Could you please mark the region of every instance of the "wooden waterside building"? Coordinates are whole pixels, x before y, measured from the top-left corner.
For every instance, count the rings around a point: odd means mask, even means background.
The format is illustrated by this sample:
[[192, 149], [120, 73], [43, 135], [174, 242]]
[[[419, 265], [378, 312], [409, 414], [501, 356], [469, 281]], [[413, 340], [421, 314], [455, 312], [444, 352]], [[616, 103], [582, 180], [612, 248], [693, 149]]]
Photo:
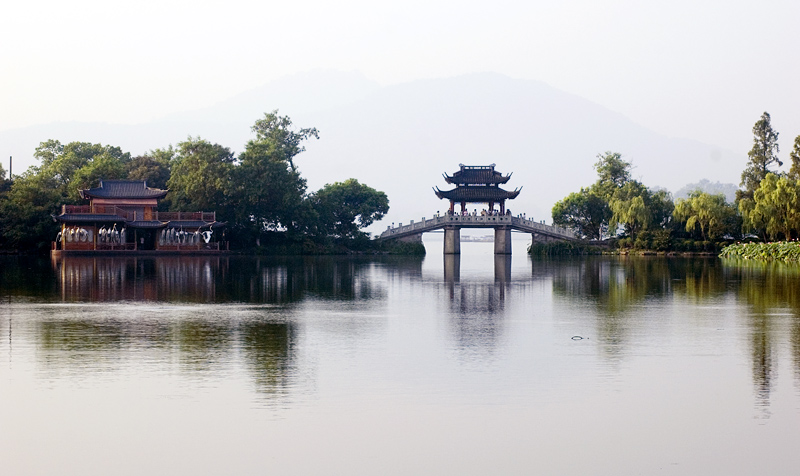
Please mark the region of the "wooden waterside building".
[[455, 211], [455, 204], [460, 203], [462, 214], [466, 212], [466, 203], [486, 203], [489, 211], [494, 210], [494, 205], [499, 204], [501, 215], [506, 213], [505, 201], [516, 198], [520, 192], [521, 188], [513, 191], [506, 191], [498, 186], [507, 183], [512, 174], [505, 175], [495, 170], [495, 164], [484, 166], [467, 166], [459, 163], [460, 169], [451, 175], [443, 174], [446, 182], [457, 186], [453, 189], [444, 191], [435, 186], [434, 191], [438, 198], [450, 200], [449, 212], [452, 216]]
[[79, 191], [81, 198], [89, 201], [88, 205], [63, 205], [61, 214], [54, 218], [62, 225], [50, 252], [55, 256], [66, 254], [152, 253], [203, 254], [216, 254], [227, 250], [227, 242], [221, 241], [221, 232], [226, 223], [217, 222], [215, 212], [161, 212], [157, 210], [158, 200], [163, 198], [169, 191], [147, 187], [146, 181], [103, 180], [98, 187]]

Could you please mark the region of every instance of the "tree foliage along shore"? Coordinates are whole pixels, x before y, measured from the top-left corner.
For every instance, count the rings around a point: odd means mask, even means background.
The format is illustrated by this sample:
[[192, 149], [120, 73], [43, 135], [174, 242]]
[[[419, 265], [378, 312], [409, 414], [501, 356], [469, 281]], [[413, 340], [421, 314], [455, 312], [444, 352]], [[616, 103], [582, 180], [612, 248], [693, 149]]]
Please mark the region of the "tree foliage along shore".
[[81, 142], [62, 143], [56, 140], [43, 141], [33, 154], [40, 163], [10, 181], [0, 166], [0, 249], [25, 252], [46, 250], [58, 231], [58, 225], [54, 219], [64, 204], [80, 204], [79, 190], [98, 186], [101, 179], [146, 180], [149, 187], [169, 189], [168, 195], [159, 205], [160, 210], [217, 211], [217, 221], [227, 221], [226, 237], [234, 249], [253, 249], [263, 245], [272, 245], [283, 250], [302, 250], [308, 252], [363, 245], [369, 238], [361, 229], [380, 219], [389, 211], [387, 195], [353, 179], [326, 185], [321, 190], [310, 193], [296, 163], [297, 156], [304, 151], [306, 141], [320, 137], [316, 128], [294, 129], [290, 118], [278, 114], [277, 109], [256, 121], [252, 129], [255, 136], [238, 157], [227, 147], [191, 136], [173, 148], [155, 149], [144, 155], [135, 157], [117, 147]]
[[775, 170], [783, 164], [778, 157], [778, 133], [772, 128], [770, 115], [765, 112], [753, 127], [754, 142], [733, 203], [727, 202], [723, 193], [711, 194], [699, 190], [691, 191], [687, 197], [675, 200], [664, 190], [654, 190], [631, 178], [632, 164], [622, 159], [619, 153], [608, 152], [599, 155], [595, 168], [599, 177], [595, 183], [569, 195], [554, 205], [552, 212], [554, 224], [572, 229], [580, 237], [589, 240], [609, 238], [619, 239], [620, 247], [645, 248], [658, 250], [709, 251], [725, 245], [719, 240], [733, 241], [748, 235], [756, 235], [762, 240], [791, 240], [800, 237], [800, 135], [795, 138], [794, 147], [790, 154], [791, 168], [787, 174]]

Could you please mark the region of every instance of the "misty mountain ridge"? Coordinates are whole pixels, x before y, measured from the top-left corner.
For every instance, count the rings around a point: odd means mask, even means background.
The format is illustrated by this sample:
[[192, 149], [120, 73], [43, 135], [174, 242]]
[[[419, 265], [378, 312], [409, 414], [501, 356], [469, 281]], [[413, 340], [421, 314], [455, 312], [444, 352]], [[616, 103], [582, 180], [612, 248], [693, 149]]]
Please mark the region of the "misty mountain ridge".
[[352, 177], [388, 194], [391, 208], [389, 215], [372, 228], [377, 231], [390, 224], [429, 217], [449, 207], [433, 194], [432, 187], [449, 188], [440, 175], [458, 170], [458, 165], [496, 164], [497, 170], [514, 174], [506, 188], [524, 187], [519, 197], [506, 205], [514, 213], [526, 212], [530, 218], [549, 220], [551, 207], [558, 200], [597, 180], [593, 165], [599, 152], [617, 151], [634, 164], [633, 176], [649, 186], [677, 190], [688, 182], [704, 179], [737, 183], [747, 157], [700, 142], [667, 137], [640, 126], [623, 115], [538, 81], [514, 79], [496, 73], [477, 73], [448, 78], [420, 80], [383, 87], [356, 72], [314, 71], [278, 79], [207, 108], [169, 115], [160, 120], [134, 125], [82, 123], [56, 123], [0, 132], [2, 148], [16, 159], [15, 172], [32, 163], [31, 155], [41, 141], [58, 138], [61, 142], [82, 141], [116, 145], [135, 155], [180, 142], [189, 136], [198, 136], [240, 152], [252, 136], [250, 127], [263, 113], [278, 109], [281, 115], [290, 116], [296, 128], [316, 127], [321, 134], [295, 159], [311, 190]]

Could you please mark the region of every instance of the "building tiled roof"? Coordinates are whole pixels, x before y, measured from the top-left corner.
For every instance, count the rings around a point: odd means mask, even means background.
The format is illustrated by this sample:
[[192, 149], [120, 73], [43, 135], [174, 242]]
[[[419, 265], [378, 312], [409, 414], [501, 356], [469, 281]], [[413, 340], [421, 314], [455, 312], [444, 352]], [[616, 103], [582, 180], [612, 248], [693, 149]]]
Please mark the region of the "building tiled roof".
[[65, 213], [56, 217], [58, 221], [66, 223], [72, 223], [115, 222], [121, 222], [125, 221], [125, 218], [115, 214], [100, 214], [78, 213]]
[[145, 181], [107, 180], [102, 180], [99, 187], [79, 191], [83, 199], [96, 198], [120, 198], [141, 199], [162, 198], [167, 194], [167, 190], [156, 189], [147, 187]]
[[488, 186], [464, 186], [447, 191], [443, 191], [436, 188], [434, 190], [437, 196], [441, 199], [447, 199], [456, 202], [470, 202], [475, 203], [492, 201], [497, 202], [501, 200], [516, 198], [521, 190], [509, 191], [503, 190], [498, 187]]
[[172, 220], [167, 224], [171, 228], [198, 228], [212, 225], [219, 222], [208, 222], [200, 220]]
[[454, 173], [450, 176], [444, 173], [444, 178], [448, 183], [455, 184], [504, 184], [510, 179], [511, 174], [504, 176], [499, 172], [494, 170], [494, 164], [487, 166], [466, 166], [460, 163], [460, 170]]
[[166, 227], [168, 224], [167, 222], [163, 222], [156, 220], [137, 220], [135, 221], [127, 221], [125, 225], [132, 228], [145, 229], [158, 229]]

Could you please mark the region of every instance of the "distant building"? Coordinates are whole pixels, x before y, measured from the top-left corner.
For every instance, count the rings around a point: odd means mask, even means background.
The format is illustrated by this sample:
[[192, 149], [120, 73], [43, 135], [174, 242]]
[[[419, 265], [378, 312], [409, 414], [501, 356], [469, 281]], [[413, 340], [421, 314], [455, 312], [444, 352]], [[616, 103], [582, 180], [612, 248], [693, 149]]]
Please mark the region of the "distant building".
[[219, 253], [223, 248], [219, 234], [225, 223], [217, 222], [215, 212], [159, 212], [157, 208], [158, 200], [164, 197], [169, 191], [147, 187], [146, 181], [102, 180], [99, 187], [79, 191], [82, 198], [90, 201], [88, 205], [63, 205], [61, 214], [55, 218], [61, 225], [61, 229], [52, 247], [53, 254], [87, 254], [109, 252]]

